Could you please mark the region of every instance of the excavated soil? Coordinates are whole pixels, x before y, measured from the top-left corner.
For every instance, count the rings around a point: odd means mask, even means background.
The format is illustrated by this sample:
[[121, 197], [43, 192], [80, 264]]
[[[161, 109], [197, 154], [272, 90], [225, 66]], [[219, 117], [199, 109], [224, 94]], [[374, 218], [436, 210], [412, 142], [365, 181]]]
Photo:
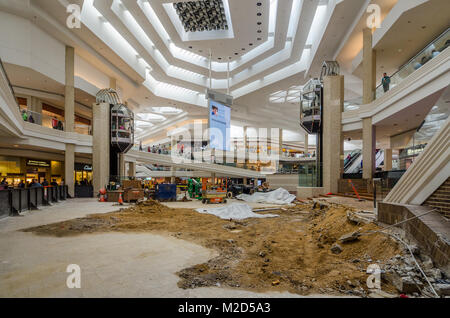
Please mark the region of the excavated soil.
[[[366, 281], [368, 276], [366, 269], [369, 264], [381, 263], [402, 252], [398, 244], [387, 236], [380, 234], [361, 236], [358, 240], [347, 243], [337, 242], [342, 235], [358, 230], [363, 232], [378, 229], [376, 224], [357, 225], [348, 221], [346, 212], [354, 209], [336, 204], [323, 205], [306, 203], [266, 213], [277, 213], [281, 217], [261, 219], [247, 219], [243, 221], [223, 220], [211, 215], [200, 214], [191, 209], [175, 209], [169, 208], [155, 201], [150, 200], [132, 207], [111, 213], [90, 215], [86, 217], [27, 229], [23, 231], [59, 237], [89, 233], [117, 231], [126, 232], [156, 232], [173, 235], [178, 238], [194, 242], [217, 251], [219, 255], [205, 263], [181, 270], [178, 274], [180, 278], [179, 288], [192, 288], [208, 286], [224, 286], [256, 291], [287, 291], [304, 295], [312, 293], [335, 294], [342, 293], [362, 296], [367, 295]], [[329, 250], [335, 242], [343, 248], [341, 254], [334, 254]], [[389, 285], [381, 285], [384, 291], [394, 291], [393, 287]]]

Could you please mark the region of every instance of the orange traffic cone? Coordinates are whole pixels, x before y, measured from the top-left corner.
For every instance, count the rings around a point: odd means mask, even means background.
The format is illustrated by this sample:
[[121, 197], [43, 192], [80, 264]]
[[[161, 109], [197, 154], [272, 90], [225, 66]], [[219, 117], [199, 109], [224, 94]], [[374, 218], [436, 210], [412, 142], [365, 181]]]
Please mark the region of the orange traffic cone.
[[122, 193], [119, 193], [119, 197], [118, 202], [120, 205], [123, 205]]
[[106, 191], [105, 189], [101, 189], [99, 190], [100, 196], [99, 202], [106, 202], [105, 197]]

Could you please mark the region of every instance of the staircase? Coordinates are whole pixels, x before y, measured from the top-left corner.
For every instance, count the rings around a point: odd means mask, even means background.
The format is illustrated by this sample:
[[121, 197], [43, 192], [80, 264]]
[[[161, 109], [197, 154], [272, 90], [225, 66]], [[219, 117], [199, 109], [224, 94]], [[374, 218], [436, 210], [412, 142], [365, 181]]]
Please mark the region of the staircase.
[[446, 178], [448, 179], [428, 198], [423, 204], [424, 206], [428, 206], [434, 208], [445, 217], [450, 219], [450, 178]]
[[[362, 179], [351, 179], [352, 183], [356, 189], [360, 198], [364, 200], [373, 201], [373, 194], [371, 190], [371, 186], [368, 190], [368, 183], [367, 185], [368, 180]], [[348, 178], [339, 180], [338, 192], [336, 195], [344, 197], [358, 198], [353, 189], [351, 185], [348, 181]]]

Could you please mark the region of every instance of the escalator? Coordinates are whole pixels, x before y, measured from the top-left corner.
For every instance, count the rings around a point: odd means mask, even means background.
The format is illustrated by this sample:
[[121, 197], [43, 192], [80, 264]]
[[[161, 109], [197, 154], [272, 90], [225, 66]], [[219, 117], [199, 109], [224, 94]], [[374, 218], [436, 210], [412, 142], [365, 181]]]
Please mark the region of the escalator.
[[[354, 154], [353, 156], [348, 162], [346, 166], [344, 162], [344, 174], [349, 175], [353, 175], [362, 173], [362, 169], [363, 159], [362, 152], [360, 150], [353, 152]], [[383, 165], [384, 161], [384, 151], [379, 149], [376, 153], [375, 158], [375, 167], [378, 168]]]
[[344, 161], [344, 171], [347, 172], [347, 170], [361, 154], [361, 150], [356, 150], [350, 153], [350, 157], [347, 157]]

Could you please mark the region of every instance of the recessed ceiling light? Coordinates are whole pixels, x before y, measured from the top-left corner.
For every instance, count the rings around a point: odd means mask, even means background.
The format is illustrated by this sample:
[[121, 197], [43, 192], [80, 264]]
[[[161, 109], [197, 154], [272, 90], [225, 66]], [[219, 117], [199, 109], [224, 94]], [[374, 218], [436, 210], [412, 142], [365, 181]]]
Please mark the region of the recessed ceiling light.
[[257, 22], [257, 25], [261, 25], [263, 23], [261, 22]]
[[261, 33], [263, 31], [259, 30], [258, 29], [257, 33]]
[[249, 46], [253, 46], [253, 43], [249, 43]]
[[259, 12], [258, 11], [257, 16], [261, 16], [263, 14]]
[[258, 41], [261, 41], [263, 39], [261, 38], [257, 38]]
[[258, 1], [257, 6], [261, 6], [262, 4], [263, 3], [259, 2]]
[[238, 55], [237, 51], [236, 53], [233, 54]]
[[245, 51], [245, 48], [240, 49], [243, 51]]
[[189, 49], [192, 49], [194, 47], [190, 46], [189, 45]]

